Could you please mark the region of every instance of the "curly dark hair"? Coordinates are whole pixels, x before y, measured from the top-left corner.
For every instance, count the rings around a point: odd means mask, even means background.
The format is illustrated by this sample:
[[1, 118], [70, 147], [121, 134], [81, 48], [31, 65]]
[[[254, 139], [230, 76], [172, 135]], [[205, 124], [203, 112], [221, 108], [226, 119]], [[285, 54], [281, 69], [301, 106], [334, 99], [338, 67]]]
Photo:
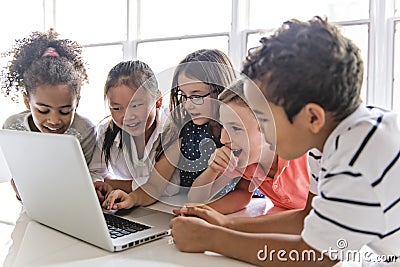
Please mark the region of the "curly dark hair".
[[332, 114], [336, 121], [341, 121], [355, 110], [361, 104], [360, 93], [363, 77], [363, 62], [361, 58], [359, 49], [339, 32], [338, 28], [319, 17], [315, 17], [309, 21], [303, 22], [296, 20], [287, 21], [271, 36], [262, 38], [260, 46], [249, 50], [249, 54], [243, 64], [242, 73], [261, 83], [261, 90], [269, 102], [283, 107], [289, 120], [293, 122], [294, 116], [308, 103], [316, 103]]
[[[58, 39], [58, 34], [53, 28], [46, 32], [33, 32], [27, 37], [22, 39], [16, 40], [16, 43], [12, 49], [2, 54], [2, 56], [13, 56], [8, 65], [1, 71], [1, 91], [6, 96], [14, 96], [21, 92], [29, 96], [38, 86], [46, 84], [54, 85], [63, 84], [70, 86], [76, 96], [79, 97], [82, 82], [88, 82], [88, 78], [85, 67], [85, 63], [81, 58], [82, 47], [74, 41], [67, 39]], [[48, 48], [54, 49], [58, 56], [43, 56], [45, 52]]]

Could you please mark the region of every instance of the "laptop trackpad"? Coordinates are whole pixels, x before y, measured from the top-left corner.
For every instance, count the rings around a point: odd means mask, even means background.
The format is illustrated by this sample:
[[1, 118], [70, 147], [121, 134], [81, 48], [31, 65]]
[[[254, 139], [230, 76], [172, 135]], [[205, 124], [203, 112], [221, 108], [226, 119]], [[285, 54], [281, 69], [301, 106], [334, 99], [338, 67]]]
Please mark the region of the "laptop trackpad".
[[135, 207], [128, 209], [124, 209], [118, 210], [115, 214], [115, 215], [122, 216], [129, 215], [129, 218], [139, 218], [157, 213], [157, 211], [140, 207]]

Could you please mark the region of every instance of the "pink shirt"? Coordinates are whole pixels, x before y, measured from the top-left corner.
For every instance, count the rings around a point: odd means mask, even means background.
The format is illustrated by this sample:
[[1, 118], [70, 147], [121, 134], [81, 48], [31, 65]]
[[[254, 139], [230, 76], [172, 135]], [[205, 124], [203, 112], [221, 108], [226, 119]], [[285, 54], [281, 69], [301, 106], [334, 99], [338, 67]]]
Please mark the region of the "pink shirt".
[[259, 186], [259, 190], [273, 202], [274, 206], [286, 209], [304, 209], [308, 197], [310, 180], [307, 155], [304, 155], [297, 159], [288, 161], [278, 157], [278, 166], [277, 171], [273, 178], [267, 177], [260, 167], [259, 169], [257, 163], [249, 165], [244, 169], [238, 169], [230, 173], [226, 173], [224, 174], [230, 177], [235, 177], [240, 176], [245, 179], [250, 181], [255, 178], [262, 181]]

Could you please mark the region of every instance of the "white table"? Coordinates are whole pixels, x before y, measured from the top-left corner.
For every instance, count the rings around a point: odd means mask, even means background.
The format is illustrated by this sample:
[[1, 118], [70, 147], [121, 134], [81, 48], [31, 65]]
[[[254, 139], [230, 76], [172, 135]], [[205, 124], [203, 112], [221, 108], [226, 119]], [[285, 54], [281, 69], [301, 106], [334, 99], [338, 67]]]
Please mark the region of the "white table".
[[[31, 220], [21, 209], [21, 205], [16, 199], [8, 184], [0, 183], [0, 265], [7, 266], [113, 266], [117, 267], [132, 266], [248, 266], [248, 264], [213, 253], [185, 253], [178, 251], [172, 241], [171, 237], [167, 237], [136, 247], [120, 252], [111, 253], [47, 227]], [[264, 213], [272, 206], [271, 202], [260, 199], [254, 199], [246, 209], [234, 214], [234, 216], [256, 216]], [[158, 210], [171, 211], [172, 207], [159, 202], [150, 207]]]
[[[21, 203], [17, 201], [9, 183], [0, 183], [0, 266], [8, 267], [13, 266], [111, 266], [119, 267], [132, 266], [216, 266], [250, 266], [249, 264], [225, 257], [211, 252], [201, 253], [185, 253], [178, 251], [172, 241], [172, 237], [167, 237], [120, 252], [111, 253], [47, 227], [31, 220], [22, 209]], [[257, 216], [273, 210], [271, 201], [262, 199], [253, 199], [247, 208], [229, 216]], [[151, 208], [164, 211], [171, 211], [173, 207], [159, 202], [152, 205]], [[347, 262], [338, 264], [334, 267], [361, 267], [362, 263]], [[178, 198], [177, 202], [186, 201]]]

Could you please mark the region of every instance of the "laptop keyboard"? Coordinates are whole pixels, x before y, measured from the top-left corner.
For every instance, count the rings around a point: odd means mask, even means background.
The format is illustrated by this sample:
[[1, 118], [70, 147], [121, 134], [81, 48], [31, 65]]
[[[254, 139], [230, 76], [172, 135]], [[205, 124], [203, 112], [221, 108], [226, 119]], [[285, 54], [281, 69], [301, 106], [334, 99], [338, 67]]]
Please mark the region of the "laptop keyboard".
[[110, 233], [111, 238], [115, 239], [120, 237], [141, 231], [151, 228], [149, 226], [145, 225], [135, 222], [119, 217], [109, 214], [103, 213]]

